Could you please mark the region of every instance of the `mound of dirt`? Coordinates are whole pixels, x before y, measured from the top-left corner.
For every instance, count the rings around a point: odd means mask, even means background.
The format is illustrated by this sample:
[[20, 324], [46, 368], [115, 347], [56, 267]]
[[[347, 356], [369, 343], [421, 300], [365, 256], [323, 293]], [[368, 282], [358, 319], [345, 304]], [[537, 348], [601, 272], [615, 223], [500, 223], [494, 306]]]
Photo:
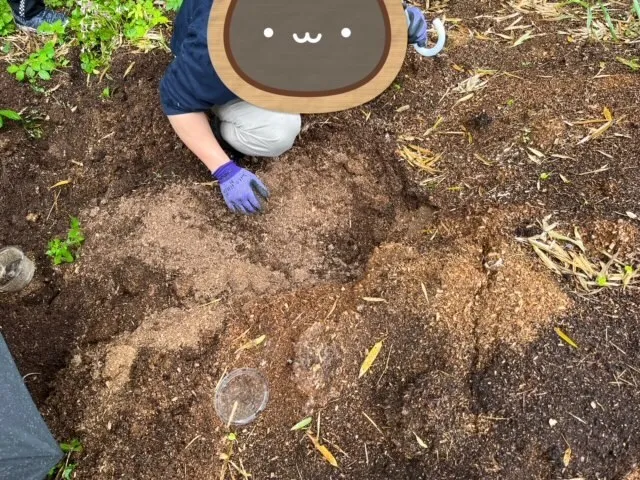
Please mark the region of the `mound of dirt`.
[[635, 471], [629, 474], [625, 479], [626, 480], [640, 480], [640, 470], [635, 470]]
[[[375, 249], [360, 282], [305, 285], [281, 294], [267, 293], [252, 299], [232, 296], [220, 303], [203, 308], [173, 309], [148, 316], [136, 330], [90, 350], [76, 366], [68, 369], [59, 380], [80, 389], [83, 400], [74, 413], [89, 453], [81, 466], [82, 474], [94, 479], [106, 474], [141, 479], [184, 475], [185, 464], [191, 478], [205, 478], [220, 472], [216, 454], [225, 429], [212, 410], [214, 387], [226, 370], [249, 365], [265, 371], [271, 386], [271, 402], [258, 423], [238, 433], [240, 441], [237, 454], [249, 471], [260, 477], [283, 478], [313, 450], [306, 442], [299, 443], [288, 428], [306, 415], [322, 415], [323, 437], [350, 475], [364, 475], [365, 450], [357, 450], [349, 431], [367, 432], [361, 440], [373, 457], [392, 447], [394, 458], [422, 459], [424, 451], [415, 440], [417, 434], [438, 458], [459, 455], [466, 438], [487, 435], [492, 429], [491, 413], [474, 403], [474, 375], [483, 369], [500, 346], [519, 351], [571, 303], [548, 274], [539, 271], [527, 256], [503, 243], [497, 252], [501, 259], [487, 270], [483, 251], [464, 240], [424, 253], [421, 245], [386, 244]], [[383, 339], [383, 349], [369, 374], [358, 380], [358, 370], [369, 347]], [[326, 466], [317, 458], [304, 468], [311, 479], [326, 476]], [[379, 463], [366, 478], [388, 478], [391, 466]], [[239, 347], [264, 334], [267, 340], [255, 348], [239, 351]], [[142, 455], [155, 459], [150, 463], [125, 461]], [[148, 239], [145, 226], [135, 238]], [[410, 462], [402, 466], [405, 475], [410, 475]], [[86, 263], [96, 258], [94, 250]], [[273, 446], [286, 449], [278, 453]]]
[[[82, 213], [87, 219], [87, 242], [83, 251], [82, 268], [87, 277], [107, 281], [115, 268], [134, 260], [153, 268], [166, 270], [173, 278], [176, 294], [185, 305], [210, 302], [221, 296], [245, 297], [281, 291], [294, 285], [313, 284], [328, 278], [347, 279], [358, 274], [371, 249], [383, 241], [397, 213], [407, 211], [400, 194], [401, 183], [392, 177], [376, 178], [376, 169], [366, 165], [375, 160], [361, 156], [348, 159], [344, 153], [327, 152], [323, 162], [303, 158], [292, 165], [285, 160], [272, 164], [262, 178], [272, 190], [274, 199], [269, 205], [266, 215], [258, 220], [240, 218], [212, 206], [217, 201], [203, 185], [175, 185], [165, 188], [161, 193], [133, 195], [105, 207], [95, 207]], [[291, 178], [297, 179], [292, 189]]]

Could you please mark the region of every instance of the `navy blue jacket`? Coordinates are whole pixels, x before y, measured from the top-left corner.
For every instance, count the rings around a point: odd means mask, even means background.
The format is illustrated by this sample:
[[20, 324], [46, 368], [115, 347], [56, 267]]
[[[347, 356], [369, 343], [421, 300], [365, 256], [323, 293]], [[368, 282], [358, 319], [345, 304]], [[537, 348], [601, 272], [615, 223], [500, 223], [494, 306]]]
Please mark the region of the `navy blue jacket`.
[[160, 94], [163, 111], [167, 115], [173, 115], [206, 111], [215, 105], [221, 105], [237, 98], [223, 83], [215, 72], [210, 59], [207, 44], [207, 31], [209, 15], [214, 0], [184, 0], [175, 20], [171, 48], [175, 58], [166, 71], [161, 81], [160, 88]]

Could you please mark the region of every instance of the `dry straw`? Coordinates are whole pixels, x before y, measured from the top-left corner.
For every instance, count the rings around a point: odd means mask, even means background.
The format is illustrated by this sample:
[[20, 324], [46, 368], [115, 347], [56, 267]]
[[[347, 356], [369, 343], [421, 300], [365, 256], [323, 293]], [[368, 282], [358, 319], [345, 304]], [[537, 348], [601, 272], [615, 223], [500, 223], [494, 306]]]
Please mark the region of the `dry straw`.
[[585, 247], [577, 227], [574, 227], [574, 236], [564, 235], [556, 231], [558, 223], [549, 224], [550, 216], [538, 222], [543, 231], [538, 235], [527, 238], [518, 238], [518, 241], [529, 244], [548, 269], [558, 274], [572, 278], [580, 289], [589, 293], [595, 293], [605, 288], [626, 288], [638, 285], [639, 281], [638, 267], [626, 264], [609, 252], [601, 252], [606, 260], [591, 260]]

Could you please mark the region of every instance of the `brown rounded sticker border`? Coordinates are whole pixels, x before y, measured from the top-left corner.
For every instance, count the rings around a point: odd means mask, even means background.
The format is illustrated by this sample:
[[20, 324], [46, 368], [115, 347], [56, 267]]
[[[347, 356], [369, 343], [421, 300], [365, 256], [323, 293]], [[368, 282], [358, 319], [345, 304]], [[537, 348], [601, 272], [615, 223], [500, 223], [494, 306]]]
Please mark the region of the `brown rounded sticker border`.
[[210, 13], [208, 25], [208, 47], [210, 58], [216, 72], [224, 84], [241, 99], [265, 109], [288, 113], [330, 113], [350, 109], [371, 101], [382, 93], [393, 83], [403, 64], [407, 50], [407, 28], [406, 17], [400, 0], [377, 0], [386, 10], [388, 16], [391, 40], [386, 57], [373, 75], [345, 91], [325, 92], [319, 95], [315, 93], [311, 96], [302, 94], [288, 95], [282, 92], [263, 89], [238, 73], [226, 51], [226, 19], [231, 7], [238, 0], [215, 0]]

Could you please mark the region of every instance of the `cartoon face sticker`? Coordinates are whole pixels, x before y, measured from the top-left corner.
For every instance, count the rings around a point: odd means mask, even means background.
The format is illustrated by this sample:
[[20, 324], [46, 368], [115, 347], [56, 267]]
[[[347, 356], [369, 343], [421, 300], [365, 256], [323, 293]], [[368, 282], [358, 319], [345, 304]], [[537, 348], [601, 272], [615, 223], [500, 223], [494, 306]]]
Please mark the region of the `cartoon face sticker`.
[[399, 0], [214, 0], [209, 22], [209, 49], [213, 65], [223, 82], [241, 98], [264, 108], [297, 113], [318, 113], [342, 110], [365, 103], [381, 93], [389, 86], [399, 71], [406, 53], [407, 27], [402, 5]]

